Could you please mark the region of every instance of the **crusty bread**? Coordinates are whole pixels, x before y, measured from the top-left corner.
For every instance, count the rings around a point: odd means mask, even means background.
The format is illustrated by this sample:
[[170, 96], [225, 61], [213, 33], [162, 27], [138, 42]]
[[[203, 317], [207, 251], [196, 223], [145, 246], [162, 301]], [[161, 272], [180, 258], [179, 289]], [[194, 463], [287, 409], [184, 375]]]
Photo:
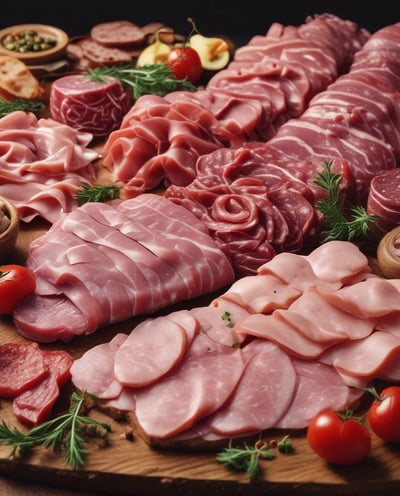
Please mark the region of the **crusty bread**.
[[16, 98], [21, 98], [31, 100], [40, 99], [43, 95], [44, 91], [35, 77], [24, 63], [17, 58], [3, 54], [0, 58], [0, 96], [4, 99], [10, 101]]

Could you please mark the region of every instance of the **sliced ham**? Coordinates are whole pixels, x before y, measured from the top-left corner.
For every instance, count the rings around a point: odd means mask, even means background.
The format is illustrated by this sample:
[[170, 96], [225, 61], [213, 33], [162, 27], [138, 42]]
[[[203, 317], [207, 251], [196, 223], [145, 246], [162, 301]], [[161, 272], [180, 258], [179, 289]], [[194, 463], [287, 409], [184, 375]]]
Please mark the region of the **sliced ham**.
[[292, 361], [297, 378], [297, 382], [293, 398], [288, 408], [282, 417], [276, 422], [275, 427], [282, 429], [303, 429], [307, 427], [312, 419], [320, 412], [325, 409], [332, 409], [336, 411], [340, 411], [349, 408], [355, 409], [358, 405], [362, 392], [350, 389], [341, 376], [334, 367], [316, 361], [302, 360], [295, 357]]
[[100, 399], [106, 399], [115, 398], [119, 396], [123, 388], [121, 383], [116, 379], [114, 371], [115, 357], [118, 350], [127, 338], [127, 334], [117, 333], [110, 342], [102, 343], [95, 346], [86, 351], [80, 358], [76, 358], [71, 367], [71, 379], [75, 386], [82, 391], [88, 391], [96, 396]]
[[114, 359], [114, 373], [117, 380], [125, 386], [132, 387], [146, 386], [160, 379], [174, 368], [182, 359], [188, 348], [188, 337], [185, 328], [167, 317], [162, 316], [152, 319], [147, 319], [138, 325], [129, 335], [117, 352]]
[[244, 364], [241, 349], [218, 344], [201, 332], [195, 339], [186, 358], [174, 373], [149, 387], [135, 391], [135, 409], [134, 414], [139, 427], [146, 438], [165, 438], [176, 434], [189, 428], [202, 418], [214, 412], [224, 404], [235, 388], [244, 370]]
[[207, 424], [213, 432], [225, 436], [235, 436], [245, 433], [256, 433], [276, 426], [277, 422], [287, 410], [295, 391], [297, 376], [291, 360], [286, 353], [273, 343], [265, 340], [255, 339], [243, 348], [243, 354], [245, 362], [245, 369], [232, 397], [215, 413], [207, 420]]
[[99, 156], [97, 152], [87, 147], [93, 138], [91, 134], [75, 130], [69, 126], [51, 119], [37, 118], [34, 114], [16, 111], [0, 119], [0, 194], [11, 200], [17, 207], [21, 221], [30, 222], [38, 216], [52, 223], [56, 221], [62, 213], [71, 211], [77, 207], [79, 203], [75, 196], [83, 185], [89, 185], [95, 180], [95, 171], [93, 163]]

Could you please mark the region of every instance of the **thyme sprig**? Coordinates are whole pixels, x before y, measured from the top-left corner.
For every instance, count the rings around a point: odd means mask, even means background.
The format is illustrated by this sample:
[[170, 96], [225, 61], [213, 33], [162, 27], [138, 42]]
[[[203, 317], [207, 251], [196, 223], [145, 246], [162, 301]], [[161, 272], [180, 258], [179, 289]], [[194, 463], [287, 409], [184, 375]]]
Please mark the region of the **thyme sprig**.
[[37, 446], [42, 446], [46, 448], [53, 448], [53, 452], [58, 452], [64, 449], [66, 453], [64, 457], [68, 465], [74, 469], [84, 465], [87, 452], [85, 441], [86, 436], [101, 438], [106, 444], [108, 441], [108, 434], [112, 428], [108, 424], [98, 421], [81, 413], [84, 407], [85, 401], [96, 402], [96, 397], [87, 393], [80, 395], [74, 392], [71, 397], [71, 403], [68, 412], [34, 427], [27, 433], [25, 433], [15, 427], [11, 429], [4, 421], [0, 424], [0, 444], [12, 446], [12, 451], [10, 456], [14, 458], [23, 457], [30, 453], [33, 448]]
[[0, 118], [5, 116], [15, 111], [22, 111], [31, 112], [37, 114], [44, 108], [44, 103], [39, 101], [29, 100], [21, 98], [17, 98], [11, 101], [7, 101], [0, 98]]
[[327, 197], [316, 202], [316, 208], [324, 215], [325, 235], [323, 242], [334, 240], [340, 240], [351, 241], [357, 239], [366, 238], [372, 226], [379, 216], [367, 214], [366, 209], [362, 206], [355, 206], [350, 208], [345, 213], [345, 198], [340, 188], [340, 184], [342, 180], [342, 175], [331, 172], [332, 161], [329, 161], [324, 164], [324, 169], [313, 182], [327, 192]]
[[120, 64], [112, 66], [103, 66], [95, 68], [87, 73], [88, 78], [94, 81], [103, 81], [108, 77], [112, 77], [119, 80], [123, 84], [131, 89], [132, 95], [135, 100], [145, 94], [154, 94], [159, 96], [163, 96], [178, 89], [194, 91], [198, 88], [185, 79], [177, 79], [171, 72], [166, 63], [156, 63], [142, 66], [143, 67], [134, 67], [130, 64]]
[[89, 202], [103, 202], [119, 198], [120, 192], [120, 187], [117, 185], [95, 185], [93, 186], [83, 185], [81, 190], [74, 197], [82, 204]]

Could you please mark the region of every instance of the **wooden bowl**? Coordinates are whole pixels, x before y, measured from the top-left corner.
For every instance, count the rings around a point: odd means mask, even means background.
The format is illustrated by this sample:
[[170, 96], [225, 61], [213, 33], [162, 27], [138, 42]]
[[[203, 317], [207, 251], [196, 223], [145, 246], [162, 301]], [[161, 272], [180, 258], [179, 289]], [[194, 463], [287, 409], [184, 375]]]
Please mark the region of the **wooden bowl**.
[[5, 259], [11, 252], [14, 249], [19, 230], [20, 223], [19, 216], [17, 209], [11, 202], [4, 197], [0, 196], [0, 209], [3, 204], [2, 209], [10, 220], [9, 224], [5, 231], [0, 232], [0, 263], [2, 263]]
[[[62, 57], [64, 54], [69, 41], [68, 35], [62, 30], [54, 26], [42, 24], [21, 24], [8, 27], [0, 30], [0, 54], [3, 55], [13, 56], [28, 65], [45, 63]], [[35, 31], [41, 36], [51, 38], [56, 41], [56, 45], [46, 50], [36, 51], [28, 51], [24, 53], [19, 53], [18, 51], [7, 49], [4, 44], [7, 36], [17, 34], [23, 31]]]

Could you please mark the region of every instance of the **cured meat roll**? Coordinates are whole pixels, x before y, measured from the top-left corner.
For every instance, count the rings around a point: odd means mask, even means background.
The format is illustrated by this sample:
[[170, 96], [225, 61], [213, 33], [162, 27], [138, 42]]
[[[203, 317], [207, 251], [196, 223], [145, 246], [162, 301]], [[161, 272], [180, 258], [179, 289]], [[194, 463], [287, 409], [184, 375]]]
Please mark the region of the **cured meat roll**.
[[301, 114], [312, 97], [333, 82], [341, 72], [347, 70], [356, 51], [360, 49], [370, 35], [354, 23], [329, 14], [308, 18], [304, 24], [298, 27], [273, 24], [264, 36], [257, 36], [250, 41], [249, 45], [238, 50], [233, 61], [226, 68], [213, 76], [206, 87], [195, 92], [178, 91], [157, 99], [146, 96], [139, 98], [125, 117], [119, 129], [111, 133], [105, 145], [103, 164], [113, 172], [115, 180], [124, 182], [127, 187], [125, 193], [129, 198], [149, 190], [161, 183], [184, 185], [189, 184], [196, 174], [195, 166], [198, 157], [214, 149], [226, 146], [236, 147], [244, 141], [270, 138], [284, 122]]

